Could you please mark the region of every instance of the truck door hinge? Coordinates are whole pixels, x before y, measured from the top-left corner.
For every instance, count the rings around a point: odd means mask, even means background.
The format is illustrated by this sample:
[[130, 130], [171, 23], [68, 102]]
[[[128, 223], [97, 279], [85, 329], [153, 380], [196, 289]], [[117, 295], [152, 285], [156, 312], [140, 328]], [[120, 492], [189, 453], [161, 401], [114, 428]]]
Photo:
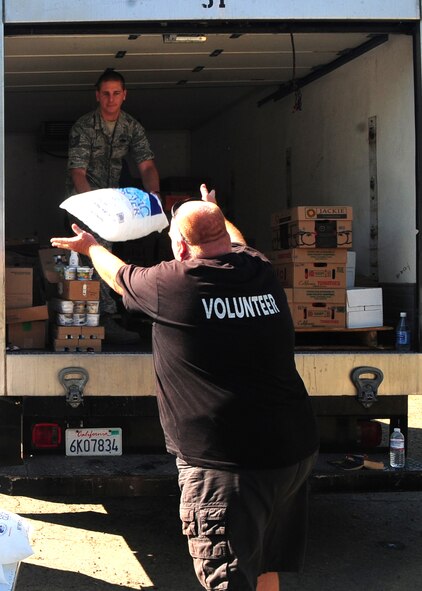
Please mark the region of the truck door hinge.
[[[374, 402], [377, 402], [377, 394], [379, 386], [383, 380], [384, 376], [382, 371], [376, 367], [362, 366], [363, 367], [358, 367], [352, 370], [351, 374], [351, 378], [357, 390], [357, 399], [365, 408], [369, 408]], [[370, 375], [373, 377], [362, 377], [365, 375]]]
[[66, 403], [69, 404], [72, 408], [76, 408], [82, 404], [83, 404], [83, 394], [84, 388], [89, 378], [89, 375], [86, 369], [78, 367], [67, 367], [60, 370], [58, 377], [66, 392]]

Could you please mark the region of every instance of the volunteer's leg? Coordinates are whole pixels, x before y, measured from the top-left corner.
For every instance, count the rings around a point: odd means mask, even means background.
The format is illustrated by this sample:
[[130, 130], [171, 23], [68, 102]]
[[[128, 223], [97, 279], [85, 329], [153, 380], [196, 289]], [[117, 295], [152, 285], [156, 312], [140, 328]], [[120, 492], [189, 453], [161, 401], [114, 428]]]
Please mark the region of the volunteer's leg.
[[274, 572], [268, 572], [259, 576], [258, 579], [256, 591], [280, 591], [279, 578], [278, 573]]

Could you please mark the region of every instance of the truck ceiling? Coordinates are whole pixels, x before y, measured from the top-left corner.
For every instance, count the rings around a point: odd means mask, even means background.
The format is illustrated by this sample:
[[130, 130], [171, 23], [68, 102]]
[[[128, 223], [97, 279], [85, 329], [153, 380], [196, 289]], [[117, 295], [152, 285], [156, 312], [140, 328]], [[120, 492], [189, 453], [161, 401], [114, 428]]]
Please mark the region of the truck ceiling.
[[[84, 111], [87, 97], [92, 98], [95, 80], [107, 68], [119, 70], [125, 77], [128, 89], [127, 110], [135, 114], [140, 109], [142, 125], [151, 130], [192, 130], [255, 93], [261, 93], [267, 87], [270, 99], [293, 91], [297, 87], [310, 82], [388, 39], [388, 35], [374, 26], [374, 33], [369, 29], [346, 32], [335, 31], [313, 32], [259, 32], [247, 33], [234, 26], [228, 31], [220, 33], [197, 32], [180, 34], [164, 29], [163, 33], [67, 34], [10, 34], [6, 31], [4, 52], [5, 56], [5, 100], [7, 115], [5, 122], [7, 132], [28, 131], [40, 121], [73, 121]], [[30, 95], [31, 109], [26, 109]]]

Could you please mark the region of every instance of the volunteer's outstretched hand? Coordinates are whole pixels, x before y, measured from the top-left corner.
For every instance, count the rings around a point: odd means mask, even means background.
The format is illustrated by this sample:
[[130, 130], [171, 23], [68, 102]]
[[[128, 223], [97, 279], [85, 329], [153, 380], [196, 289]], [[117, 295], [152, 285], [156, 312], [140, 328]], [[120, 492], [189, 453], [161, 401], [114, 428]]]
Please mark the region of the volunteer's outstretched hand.
[[202, 200], [204, 201], [216, 203], [216, 197], [215, 190], [211, 190], [209, 193], [205, 184], [201, 184], [200, 188], [201, 196]]
[[75, 233], [75, 236], [71, 237], [55, 237], [50, 239], [51, 245], [54, 247], [70, 250], [89, 256], [89, 249], [92, 245], [96, 245], [98, 244], [94, 237], [89, 233], [83, 230], [76, 224], [72, 224], [72, 229]]

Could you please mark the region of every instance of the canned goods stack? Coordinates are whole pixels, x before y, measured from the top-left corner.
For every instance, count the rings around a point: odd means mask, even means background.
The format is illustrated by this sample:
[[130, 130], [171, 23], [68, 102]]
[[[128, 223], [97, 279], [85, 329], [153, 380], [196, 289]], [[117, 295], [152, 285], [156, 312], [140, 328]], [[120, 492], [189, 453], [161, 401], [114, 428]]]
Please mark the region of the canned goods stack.
[[60, 249], [52, 248], [44, 248], [39, 250], [40, 263], [45, 283], [46, 300], [48, 305], [49, 331], [51, 347], [56, 351], [91, 351], [100, 352], [102, 348], [102, 341], [105, 337], [105, 328], [100, 325], [99, 303], [100, 299], [100, 281], [93, 278], [93, 271], [91, 267], [82, 265], [76, 252]]
[[57, 284], [57, 297], [49, 301], [53, 321], [51, 326], [52, 342], [55, 351], [101, 351], [101, 342], [104, 337], [104, 328], [100, 326], [99, 302], [100, 292], [100, 281], [92, 279], [93, 269], [89, 267], [81, 266], [74, 267], [69, 265], [64, 267], [63, 277]]

